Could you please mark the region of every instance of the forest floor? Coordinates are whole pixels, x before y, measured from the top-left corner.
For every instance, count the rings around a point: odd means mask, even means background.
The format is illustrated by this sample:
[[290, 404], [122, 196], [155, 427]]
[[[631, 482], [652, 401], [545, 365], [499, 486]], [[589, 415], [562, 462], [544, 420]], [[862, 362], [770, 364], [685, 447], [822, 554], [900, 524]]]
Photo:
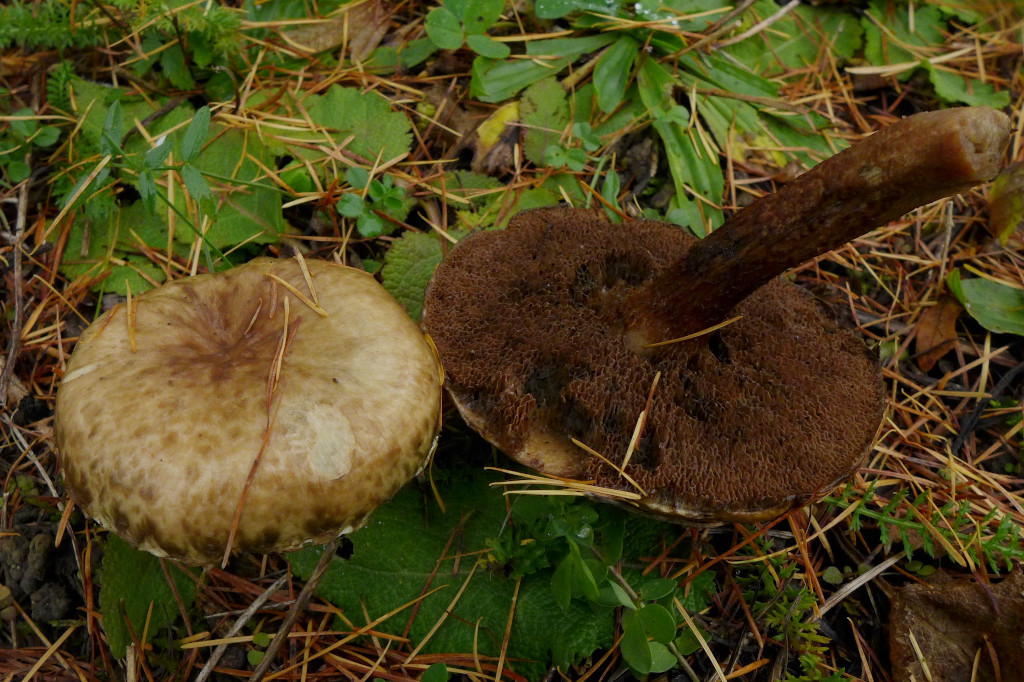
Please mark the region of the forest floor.
[[186, 570], [133, 549], [68, 504], [54, 442], [55, 397], [78, 336], [98, 314], [166, 282], [229, 267], [259, 255], [329, 259], [369, 271], [418, 319], [428, 278], [454, 242], [472, 231], [505, 224], [519, 210], [568, 203], [619, 219], [665, 219], [699, 235], [855, 140], [917, 112], [964, 105], [992, 106], [1009, 114], [1013, 128], [1000, 179], [914, 211], [786, 274], [846, 321], [881, 360], [887, 406], [874, 447], [849, 482], [773, 522], [700, 528], [653, 521], [583, 497], [506, 497], [493, 483], [522, 470], [472, 432], [448, 403], [433, 465], [344, 543], [264, 679], [625, 679], [662, 676], [669, 680], [1012, 680], [1024, 666], [1021, 644], [1024, 501], [1024, 174], [1011, 165], [1024, 160], [1024, 14], [1018, 4], [983, 0], [806, 2], [595, 2], [584, 0], [401, 2], [166, 2], [37, 0], [0, 6], [0, 262], [4, 320], [0, 330], [0, 678], [7, 680], [249, 679], [318, 561], [317, 547], [290, 554], [236, 555], [224, 566]]

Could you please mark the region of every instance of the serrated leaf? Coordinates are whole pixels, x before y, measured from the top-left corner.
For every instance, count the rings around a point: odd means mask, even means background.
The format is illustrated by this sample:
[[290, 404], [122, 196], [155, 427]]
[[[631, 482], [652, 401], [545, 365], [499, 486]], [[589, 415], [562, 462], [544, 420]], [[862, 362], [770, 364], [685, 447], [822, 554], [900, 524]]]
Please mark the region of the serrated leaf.
[[182, 159], [187, 163], [195, 161], [201, 151], [209, 131], [211, 116], [210, 107], [204, 106], [196, 111], [182, 138]]
[[473, 51], [482, 56], [493, 59], [504, 59], [508, 58], [511, 52], [510, 48], [505, 43], [499, 42], [485, 35], [469, 34], [466, 39], [466, 43]]
[[424, 23], [427, 35], [434, 44], [443, 49], [456, 50], [462, 46], [464, 40], [463, 27], [458, 18], [447, 7], [435, 7], [428, 13]]
[[[938, 9], [934, 5], [920, 4], [909, 5], [892, 3], [887, 0], [871, 0], [861, 20], [865, 38], [865, 58], [874, 66], [918, 62], [918, 56], [910, 49], [943, 43], [942, 31], [945, 24]], [[910, 77], [910, 70], [901, 74], [901, 78]]]
[[[847, 10], [832, 6], [799, 5], [792, 12], [772, 23], [770, 31], [757, 31], [745, 40], [726, 48], [725, 52], [732, 55], [741, 63], [757, 74], [773, 76], [787, 69], [800, 69], [817, 64], [824, 53], [837, 60], [852, 58], [863, 45], [863, 29], [856, 15]], [[744, 16], [744, 23], [737, 28], [737, 32], [742, 32], [778, 12], [778, 5], [771, 0], [759, 0]]]
[[[415, 602], [429, 589], [442, 588], [422, 599], [413, 619], [409, 608], [375, 628], [396, 635], [407, 629], [412, 645], [417, 646], [446, 612], [457, 591], [470, 580], [448, 616], [421, 650], [425, 653], [446, 652], [477, 652], [483, 656], [497, 656], [508, 621], [516, 582], [480, 565], [473, 571], [472, 554], [487, 547], [487, 538], [498, 534], [505, 520], [506, 508], [501, 491], [488, 486], [493, 476], [474, 473], [436, 482], [447, 509], [443, 513], [430, 496], [408, 487], [376, 511], [371, 523], [351, 536], [353, 551], [350, 560], [333, 559], [318, 589], [319, 594], [343, 610], [346, 618], [360, 625], [404, 604]], [[554, 601], [548, 572], [522, 577], [506, 651], [506, 669], [533, 680], [542, 676], [551, 662], [564, 669], [601, 647], [610, 647], [614, 616], [609, 609], [597, 613], [573, 603], [563, 612]], [[296, 574], [308, 577], [320, 555], [321, 548], [310, 548], [287, 556]], [[458, 534], [458, 553], [446, 548], [454, 534]]]
[[[324, 139], [325, 133], [317, 133], [300, 131], [289, 135], [290, 138], [302, 139], [314, 144], [334, 146], [352, 138], [345, 150], [358, 155], [371, 164], [379, 157], [383, 163], [407, 154], [412, 142], [411, 123], [405, 115], [392, 111], [387, 100], [375, 92], [361, 92], [356, 89], [333, 85], [322, 95], [310, 95], [304, 102], [310, 117], [315, 124], [324, 128], [329, 139]], [[323, 159], [322, 152], [299, 145], [292, 145], [291, 150], [296, 156], [313, 161]]]
[[564, 129], [570, 121], [570, 111], [565, 91], [555, 77], [548, 77], [526, 88], [522, 95], [519, 107], [522, 125], [526, 128], [523, 145], [523, 152], [527, 159], [537, 165], [545, 165], [545, 153], [548, 148], [558, 144]]
[[928, 72], [937, 97], [946, 102], [953, 103], [960, 103], [972, 106], [987, 106], [995, 108], [1004, 108], [1010, 103], [1010, 93], [1006, 91], [997, 92], [991, 84], [983, 82], [977, 79], [968, 79], [955, 72], [945, 70], [926, 61], [921, 64]]
[[99, 142], [99, 147], [102, 154], [118, 155], [120, 151], [120, 145], [123, 127], [123, 121], [120, 102], [115, 100], [108, 109], [105, 117]]
[[[106, 545], [102, 565], [102, 579], [99, 601], [103, 616], [102, 623], [111, 652], [118, 660], [125, 656], [127, 646], [133, 642], [125, 616], [137, 636], [141, 637], [151, 603], [153, 607], [149, 623], [149, 640], [157, 637], [165, 628], [176, 623], [179, 617], [179, 608], [172, 589], [168, 583], [158, 558], [149, 553], [134, 549], [111, 532]], [[195, 602], [195, 582], [173, 563], [167, 564], [179, 597], [188, 608]]]
[[[205, 242], [216, 249], [247, 243], [263, 244], [273, 242], [284, 229], [280, 192], [266, 180], [263, 168], [273, 166], [273, 156], [259, 140], [257, 135], [245, 129], [225, 126], [217, 121], [211, 125], [210, 141], [196, 161], [183, 167], [183, 180], [188, 183], [184, 168], [192, 168], [201, 175], [212, 179], [206, 183], [212, 185], [212, 195], [206, 199], [209, 204], [215, 202], [215, 209], [210, 216], [212, 220], [204, 234]], [[175, 238], [184, 243], [192, 243], [196, 238], [195, 232], [181, 224], [175, 231]]]
[[137, 185], [141, 200], [143, 201], [148, 211], [154, 212], [156, 208], [156, 201], [157, 191], [155, 182], [152, 175], [149, 171], [145, 171], [139, 174]]
[[374, 238], [383, 235], [386, 231], [391, 232], [387, 228], [389, 224], [371, 211], [366, 211], [358, 217], [356, 225], [358, 232], [365, 238]]
[[1024, 290], [992, 281], [984, 278], [961, 279], [959, 270], [953, 270], [947, 280], [950, 290], [973, 318], [985, 328], [992, 332], [1024, 335]]
[[606, 113], [610, 113], [622, 102], [632, 70], [633, 63], [637, 56], [639, 47], [637, 41], [630, 36], [623, 34], [599, 58], [594, 69], [593, 79], [599, 108]]
[[407, 232], [393, 243], [385, 256], [385, 264], [382, 271], [382, 283], [385, 289], [404, 306], [412, 319], [418, 321], [421, 313], [424, 293], [434, 271], [443, 258], [443, 252], [436, 236], [417, 232]]
[[192, 199], [197, 202], [201, 202], [205, 200], [212, 199], [213, 196], [208, 183], [200, 171], [190, 164], [183, 164], [179, 170], [183, 181]]

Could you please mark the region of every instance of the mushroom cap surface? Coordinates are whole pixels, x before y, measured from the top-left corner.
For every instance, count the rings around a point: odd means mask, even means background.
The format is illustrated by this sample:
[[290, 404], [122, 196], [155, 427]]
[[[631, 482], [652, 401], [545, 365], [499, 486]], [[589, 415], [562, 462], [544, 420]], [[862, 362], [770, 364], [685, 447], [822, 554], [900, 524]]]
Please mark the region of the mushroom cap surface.
[[[221, 559], [250, 472], [259, 456], [231, 547], [261, 552], [289, 550], [309, 541], [322, 542], [362, 525], [372, 511], [416, 474], [433, 447], [439, 427], [441, 371], [433, 348], [401, 306], [367, 273], [321, 261], [306, 261], [311, 288], [297, 261], [260, 258], [224, 272], [181, 279], [142, 294], [128, 305], [122, 304], [104, 314], [81, 335], [57, 395], [55, 434], [66, 485], [73, 500], [91, 517], [142, 549], [191, 564], [207, 564]], [[316, 292], [322, 316], [274, 277], [284, 281], [310, 301]], [[275, 384], [272, 375], [278, 362], [281, 368]]]
[[638, 352], [627, 339], [628, 295], [678, 259], [697, 241], [675, 226], [650, 220], [611, 224], [585, 210], [541, 209], [518, 214], [506, 230], [471, 234], [438, 267], [427, 293], [423, 322], [445, 365], [447, 387], [468, 424], [517, 461], [549, 474], [596, 481], [597, 486], [636, 491], [620, 472], [571, 442], [573, 437], [620, 466], [659, 372], [644, 430], [625, 471], [644, 491], [638, 507], [656, 516], [695, 522], [752, 521], [774, 517], [828, 489], [855, 470], [872, 445], [885, 406], [880, 367], [861, 339], [829, 317], [807, 292], [781, 279], [772, 280], [734, 308], [741, 319], [710, 335], [648, 353]]

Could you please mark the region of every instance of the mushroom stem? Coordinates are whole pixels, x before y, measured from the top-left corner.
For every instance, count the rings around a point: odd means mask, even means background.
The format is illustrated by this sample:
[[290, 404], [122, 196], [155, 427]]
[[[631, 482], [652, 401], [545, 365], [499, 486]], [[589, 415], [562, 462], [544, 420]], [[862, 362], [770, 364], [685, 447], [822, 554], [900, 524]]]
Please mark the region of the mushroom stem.
[[764, 197], [739, 212], [633, 296], [632, 337], [648, 344], [693, 334], [723, 321], [735, 306], [761, 286], [788, 269], [839, 246], [922, 205], [966, 190], [996, 175], [1011, 127], [1007, 116], [990, 108], [972, 107], [922, 113], [907, 118], [868, 137], [823, 162], [773, 194]]

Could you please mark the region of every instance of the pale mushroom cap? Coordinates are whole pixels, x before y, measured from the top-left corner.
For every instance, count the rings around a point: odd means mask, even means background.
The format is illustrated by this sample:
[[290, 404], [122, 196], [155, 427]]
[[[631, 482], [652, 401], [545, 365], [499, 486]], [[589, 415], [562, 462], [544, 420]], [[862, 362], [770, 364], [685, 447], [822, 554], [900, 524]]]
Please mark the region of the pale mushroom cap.
[[[82, 334], [58, 392], [55, 422], [56, 439], [65, 480], [73, 500], [89, 515], [140, 548], [192, 564], [211, 563], [222, 557], [246, 479], [262, 446], [261, 458], [247, 495], [232, 548], [262, 552], [292, 549], [308, 541], [322, 541], [359, 527], [379, 504], [390, 497], [418, 471], [434, 444], [439, 425], [441, 371], [431, 345], [400, 305], [367, 273], [319, 261], [306, 261], [323, 316], [271, 277], [271, 272], [311, 300], [310, 288], [297, 261], [261, 258], [223, 273], [186, 278], [145, 293], [132, 302], [133, 321], [125, 303], [103, 315]], [[285, 300], [291, 333], [268, 411], [269, 383], [285, 329]], [[267, 439], [268, 414], [273, 421]]]

